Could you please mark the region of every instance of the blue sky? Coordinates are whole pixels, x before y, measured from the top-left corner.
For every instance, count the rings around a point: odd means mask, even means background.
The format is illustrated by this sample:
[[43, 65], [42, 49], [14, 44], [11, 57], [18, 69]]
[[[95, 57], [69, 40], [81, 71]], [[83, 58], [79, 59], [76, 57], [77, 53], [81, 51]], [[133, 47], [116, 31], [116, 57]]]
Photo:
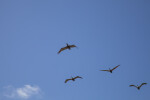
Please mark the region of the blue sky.
[[[150, 44], [150, 1], [148, 0], [42, 0], [1, 0], [0, 3], [0, 100], [150, 100], [150, 87], [149, 85], [150, 81], [149, 75], [150, 77]], [[66, 43], [77, 45], [79, 47], [68, 50], [62, 52], [58, 55], [57, 53], [61, 47], [65, 47]], [[76, 76], [78, 75], [83, 77], [83, 79], [78, 79], [74, 82], [64, 83], [65, 79]], [[112, 68], [119, 64], [122, 65], [116, 69], [113, 73], [103, 72], [99, 70]], [[131, 84], [139, 85], [143, 82], [147, 82], [148, 84], [142, 87], [140, 91], [135, 88], [128, 86]]]

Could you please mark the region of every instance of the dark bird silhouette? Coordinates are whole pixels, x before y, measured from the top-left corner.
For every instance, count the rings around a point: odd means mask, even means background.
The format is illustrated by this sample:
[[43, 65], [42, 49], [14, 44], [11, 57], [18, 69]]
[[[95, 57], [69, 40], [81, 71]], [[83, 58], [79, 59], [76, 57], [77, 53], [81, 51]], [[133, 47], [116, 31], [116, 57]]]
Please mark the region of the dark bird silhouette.
[[112, 69], [109, 68], [109, 70], [99, 70], [102, 71], [106, 71], [112, 73], [113, 70], [120, 66], [121, 65], [118, 65]]
[[69, 79], [66, 79], [65, 82], [66, 83], [70, 80], [75, 81], [75, 79], [79, 78], [84, 79], [82, 77], [78, 76], [74, 77], [73, 79], [73, 77]]
[[142, 83], [140, 86], [136, 85], [138, 86], [133, 85], [129, 85], [131, 88], [132, 86], [137, 88], [139, 91], [142, 85], [146, 85], [148, 83]]
[[67, 49], [71, 50], [70, 49], [77, 46], [73, 45], [69, 45], [66, 43], [67, 46], [60, 49], [58, 53], [58, 54], [62, 51]]

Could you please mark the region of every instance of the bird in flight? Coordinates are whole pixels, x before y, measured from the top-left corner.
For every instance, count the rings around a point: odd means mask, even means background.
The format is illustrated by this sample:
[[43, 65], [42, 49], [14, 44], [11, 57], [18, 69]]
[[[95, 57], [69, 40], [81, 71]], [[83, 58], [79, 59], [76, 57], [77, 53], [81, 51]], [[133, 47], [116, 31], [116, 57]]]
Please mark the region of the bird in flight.
[[121, 65], [118, 65], [112, 69], [109, 68], [109, 70], [99, 70], [102, 71], [106, 71], [112, 73], [113, 70], [120, 66]]
[[66, 79], [65, 82], [66, 83], [70, 80], [75, 81], [75, 79], [79, 78], [84, 79], [82, 77], [78, 76], [74, 77], [73, 79], [73, 77], [69, 79]]
[[131, 88], [132, 86], [137, 88], [139, 91], [142, 85], [146, 85], [148, 83], [142, 83], [140, 86], [136, 85], [138, 86], [133, 85], [129, 85]]
[[73, 45], [69, 45], [66, 43], [67, 46], [60, 49], [58, 53], [58, 54], [62, 51], [67, 49], [71, 50], [70, 49], [77, 46]]

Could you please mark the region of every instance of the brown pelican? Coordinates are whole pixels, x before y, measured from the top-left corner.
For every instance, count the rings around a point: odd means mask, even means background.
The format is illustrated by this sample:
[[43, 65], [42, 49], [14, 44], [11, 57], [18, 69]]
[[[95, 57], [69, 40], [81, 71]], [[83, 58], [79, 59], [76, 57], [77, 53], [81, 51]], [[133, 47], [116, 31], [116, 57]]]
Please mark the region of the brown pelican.
[[78, 76], [74, 77], [73, 79], [73, 77], [69, 79], [66, 79], [65, 82], [66, 83], [70, 80], [75, 81], [75, 79], [79, 78], [84, 79], [82, 77]]
[[67, 49], [71, 50], [70, 49], [77, 46], [73, 45], [69, 45], [66, 43], [67, 46], [60, 49], [58, 53], [58, 54], [62, 51]]
[[131, 87], [133, 86], [136, 87], [139, 91], [142, 85], [146, 85], [148, 83], [142, 83], [140, 86], [136, 85], [138, 86], [132, 85], [128, 85]]
[[112, 69], [109, 68], [109, 70], [99, 70], [102, 71], [106, 71], [112, 73], [112, 71], [118, 67], [119, 66], [121, 65], [118, 65]]

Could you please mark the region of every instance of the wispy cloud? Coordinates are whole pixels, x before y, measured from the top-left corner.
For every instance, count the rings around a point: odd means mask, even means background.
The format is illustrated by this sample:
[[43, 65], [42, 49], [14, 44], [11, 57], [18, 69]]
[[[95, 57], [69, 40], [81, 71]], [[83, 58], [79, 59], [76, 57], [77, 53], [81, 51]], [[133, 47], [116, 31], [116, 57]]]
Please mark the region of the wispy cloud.
[[13, 99], [19, 98], [24, 99], [28, 99], [34, 96], [38, 96], [42, 94], [39, 93], [41, 93], [41, 89], [37, 86], [25, 85], [24, 86], [19, 88], [15, 88], [11, 86], [8, 86], [4, 88], [6, 89], [4, 95], [5, 96], [9, 98], [15, 98]]

